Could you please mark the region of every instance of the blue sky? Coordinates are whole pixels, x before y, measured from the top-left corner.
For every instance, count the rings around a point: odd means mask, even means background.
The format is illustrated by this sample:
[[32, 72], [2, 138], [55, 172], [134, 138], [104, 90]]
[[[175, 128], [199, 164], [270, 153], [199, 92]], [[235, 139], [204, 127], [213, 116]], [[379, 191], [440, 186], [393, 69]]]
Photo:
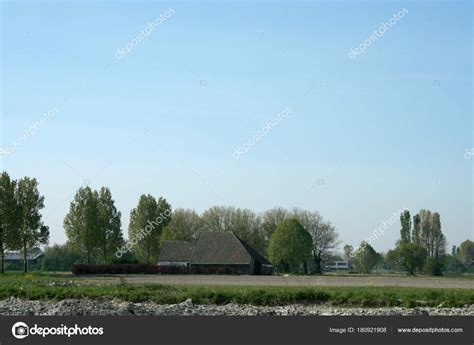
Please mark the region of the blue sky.
[[[45, 221], [50, 227], [52, 244], [66, 241], [62, 224], [75, 191], [85, 183], [94, 188], [109, 186], [123, 217], [123, 228], [126, 235], [130, 212], [143, 192], [166, 197], [173, 207], [193, 208], [200, 212], [213, 205], [232, 205], [261, 211], [276, 206], [316, 209], [336, 226], [343, 242], [356, 245], [403, 206], [415, 213], [422, 208], [438, 211], [450, 246], [473, 236], [473, 160], [464, 159], [465, 150], [473, 147], [472, 93], [472, 2], [295, 2], [291, 1], [231, 2], [1, 2], [1, 147], [8, 147], [34, 122], [55, 106], [59, 112], [10, 154], [0, 159], [1, 168], [15, 178], [32, 175], [40, 181], [40, 191], [46, 196]], [[236, 160], [232, 153], [276, 115], [289, 106], [293, 113]], [[353, 60], [347, 57], [351, 48], [356, 48], [403, 7], [409, 12]], [[120, 60], [116, 53], [170, 7], [175, 11]], [[399, 221], [372, 244], [378, 250], [388, 250], [399, 236]]]

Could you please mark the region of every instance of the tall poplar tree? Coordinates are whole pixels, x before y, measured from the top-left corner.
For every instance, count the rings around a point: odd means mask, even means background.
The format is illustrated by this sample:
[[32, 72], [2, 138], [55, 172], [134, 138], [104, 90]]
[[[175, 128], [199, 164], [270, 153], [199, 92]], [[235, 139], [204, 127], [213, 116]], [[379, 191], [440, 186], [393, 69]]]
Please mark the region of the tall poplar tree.
[[64, 227], [70, 244], [81, 252], [85, 254], [87, 263], [90, 264], [95, 252], [99, 245], [100, 229], [100, 221], [98, 199], [98, 193], [87, 186], [79, 189], [76, 193], [74, 199], [70, 205], [70, 209], [64, 220]]
[[17, 185], [15, 180], [11, 180], [7, 172], [3, 172], [0, 178], [0, 254], [1, 264], [0, 273], [4, 273], [4, 252], [9, 246], [10, 241], [14, 242], [16, 238], [15, 233], [18, 229], [19, 213], [19, 209], [16, 200], [15, 194]]
[[36, 249], [39, 245], [48, 243], [49, 237], [49, 228], [43, 224], [40, 210], [44, 208], [44, 196], [40, 195], [38, 188], [38, 181], [34, 178], [25, 177], [19, 181], [15, 199], [18, 205], [19, 216], [17, 236], [15, 241], [11, 241], [11, 249], [22, 250], [24, 259], [24, 272], [28, 271], [28, 252], [33, 249]]
[[106, 187], [102, 187], [98, 194], [98, 204], [99, 228], [98, 245], [101, 249], [104, 263], [108, 262], [110, 254], [114, 251], [113, 248], [120, 247], [123, 243], [123, 236], [121, 228], [121, 212], [117, 210], [110, 190]]
[[419, 214], [420, 216], [420, 244], [425, 248], [428, 258], [426, 265], [426, 272], [435, 275], [441, 275], [443, 268], [443, 260], [446, 253], [446, 246], [447, 244], [446, 239], [441, 229], [441, 224], [440, 215], [437, 211], [433, 213], [428, 210], [420, 210]]
[[171, 220], [171, 206], [164, 198], [160, 197], [158, 201], [151, 195], [141, 195], [137, 207], [131, 210], [130, 218], [130, 222], [128, 230], [129, 236], [129, 242], [133, 251], [141, 258], [149, 262], [155, 262], [159, 253], [160, 247], [160, 240], [163, 229]]
[[411, 242], [411, 233], [410, 235], [411, 229], [411, 216], [409, 211], [405, 210], [400, 216], [401, 228], [400, 232], [401, 236], [401, 243], [407, 243]]
[[421, 218], [419, 214], [416, 214], [413, 218], [413, 225], [412, 238], [412, 242], [417, 243], [415, 244], [420, 244], [420, 236], [421, 222]]

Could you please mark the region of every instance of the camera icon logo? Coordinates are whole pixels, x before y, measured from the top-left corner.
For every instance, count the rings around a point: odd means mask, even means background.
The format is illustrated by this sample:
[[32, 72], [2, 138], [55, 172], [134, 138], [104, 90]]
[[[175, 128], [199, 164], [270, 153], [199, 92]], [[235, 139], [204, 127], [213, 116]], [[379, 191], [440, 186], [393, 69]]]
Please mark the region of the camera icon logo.
[[22, 339], [28, 336], [29, 334], [29, 329], [28, 325], [23, 322], [16, 322], [12, 327], [12, 333], [14, 337], [18, 339]]

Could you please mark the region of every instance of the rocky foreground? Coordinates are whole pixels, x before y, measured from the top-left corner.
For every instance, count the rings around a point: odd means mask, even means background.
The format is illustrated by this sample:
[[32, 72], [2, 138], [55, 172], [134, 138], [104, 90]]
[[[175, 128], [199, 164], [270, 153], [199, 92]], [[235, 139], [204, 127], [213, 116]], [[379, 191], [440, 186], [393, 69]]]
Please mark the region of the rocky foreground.
[[254, 316], [261, 315], [292, 316], [297, 315], [302, 316], [319, 315], [323, 316], [336, 315], [357, 315], [374, 316], [387, 315], [391, 316], [400, 315], [426, 315], [447, 316], [451, 315], [474, 316], [474, 305], [467, 305], [463, 308], [426, 307], [412, 308], [391, 307], [387, 308], [343, 308], [324, 305], [298, 305], [276, 306], [260, 306], [229, 304], [223, 305], [196, 305], [189, 299], [182, 303], [169, 305], [160, 305], [152, 303], [132, 303], [115, 300], [105, 300], [71, 299], [59, 301], [37, 301], [25, 300], [12, 297], [0, 301], [0, 315], [33, 315], [50, 316], [57, 315], [61, 316], [94, 315], [126, 315], [193, 316]]

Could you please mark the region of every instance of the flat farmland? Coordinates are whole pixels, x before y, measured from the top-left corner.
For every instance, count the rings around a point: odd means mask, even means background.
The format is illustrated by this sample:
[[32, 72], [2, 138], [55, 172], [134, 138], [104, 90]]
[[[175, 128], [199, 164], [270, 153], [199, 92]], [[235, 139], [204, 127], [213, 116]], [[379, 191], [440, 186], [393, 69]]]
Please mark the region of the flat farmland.
[[78, 284], [81, 280], [83, 284], [119, 284], [123, 283], [132, 284], [153, 284], [176, 285], [235, 286], [287, 286], [310, 287], [322, 287], [335, 286], [358, 287], [362, 286], [373, 287], [382, 287], [386, 286], [397, 287], [442, 288], [474, 289], [474, 279], [470, 278], [426, 277], [382, 276], [335, 276], [331, 275], [317, 276], [259, 276], [243, 275], [237, 276], [225, 275], [112, 275], [110, 276], [87, 276], [75, 279]]
[[[54, 273], [8, 273], [0, 278], [0, 315], [38, 308], [39, 314], [48, 301], [65, 301], [67, 307], [64, 315], [77, 313], [86, 315], [102, 311], [89, 310], [91, 306], [109, 301], [113, 310], [114, 301], [133, 303], [151, 303], [155, 305], [170, 305], [183, 303], [191, 305], [224, 305], [228, 304], [266, 306], [305, 304], [327, 305], [333, 307], [362, 307], [366, 308], [391, 307], [461, 308], [471, 314], [474, 307], [474, 279], [467, 277], [434, 278], [429, 277], [329, 275], [321, 276], [249, 276], [163, 275], [119, 275], [77, 276], [64, 272]], [[84, 305], [84, 309], [75, 310], [75, 304]], [[88, 303], [95, 300], [101, 303]], [[28, 303], [24, 301], [43, 301]]]

